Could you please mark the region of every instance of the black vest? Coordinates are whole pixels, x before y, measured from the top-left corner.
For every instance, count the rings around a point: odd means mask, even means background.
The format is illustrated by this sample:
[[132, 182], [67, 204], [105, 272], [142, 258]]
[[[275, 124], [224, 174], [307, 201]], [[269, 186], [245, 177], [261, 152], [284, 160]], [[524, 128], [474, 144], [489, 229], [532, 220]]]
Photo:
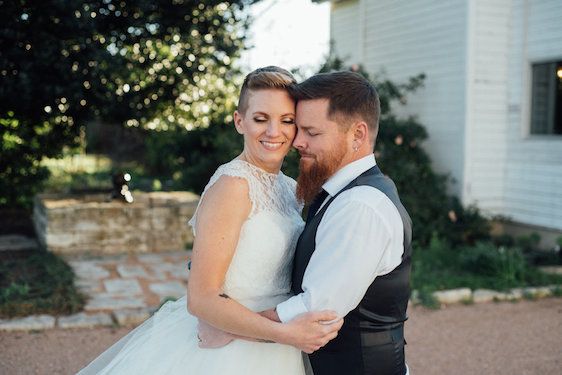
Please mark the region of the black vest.
[[[360, 175], [329, 200], [306, 225], [298, 241], [295, 254], [292, 278], [292, 289], [295, 294], [303, 293], [302, 282], [305, 270], [315, 249], [315, 240], [318, 227], [327, 209], [338, 195], [352, 187], [364, 185], [371, 186], [383, 192], [393, 203], [399, 211], [404, 227], [404, 251], [401, 264], [388, 274], [377, 277], [367, 290], [359, 305], [345, 317], [344, 324], [337, 337], [320, 350], [332, 352], [342, 350], [348, 350], [352, 347], [361, 345], [361, 333], [383, 331], [402, 326], [407, 317], [406, 311], [410, 293], [409, 283], [411, 264], [411, 241], [412, 237], [411, 220], [407, 212], [401, 203], [395, 186], [391, 179], [383, 175], [378, 167], [374, 166]], [[347, 287], [353, 288], [353, 284]]]

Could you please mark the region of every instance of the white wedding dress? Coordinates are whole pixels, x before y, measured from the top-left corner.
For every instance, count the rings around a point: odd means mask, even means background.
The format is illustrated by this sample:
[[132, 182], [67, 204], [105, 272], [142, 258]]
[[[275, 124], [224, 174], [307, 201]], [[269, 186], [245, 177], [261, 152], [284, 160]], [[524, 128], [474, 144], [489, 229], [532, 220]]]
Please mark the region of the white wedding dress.
[[[78, 374], [200, 374], [211, 375], [238, 374], [242, 375], [263, 374], [297, 375], [305, 373], [301, 352], [294, 347], [275, 343], [264, 343], [236, 340], [221, 348], [211, 349], [199, 348], [197, 334], [197, 318], [188, 313], [185, 296], [174, 302], [167, 302], [155, 314], [108, 349], [82, 370]], [[300, 216], [301, 207], [295, 197], [295, 181], [281, 173], [272, 174], [242, 160], [234, 160], [219, 167], [208, 183], [202, 195], [223, 175], [239, 177], [247, 181], [252, 208], [249, 216], [242, 227], [236, 250], [225, 279], [224, 292], [228, 295], [253, 311], [260, 311], [271, 308], [289, 298], [292, 263], [296, 242], [304, 224]], [[195, 228], [196, 214], [189, 222]]]

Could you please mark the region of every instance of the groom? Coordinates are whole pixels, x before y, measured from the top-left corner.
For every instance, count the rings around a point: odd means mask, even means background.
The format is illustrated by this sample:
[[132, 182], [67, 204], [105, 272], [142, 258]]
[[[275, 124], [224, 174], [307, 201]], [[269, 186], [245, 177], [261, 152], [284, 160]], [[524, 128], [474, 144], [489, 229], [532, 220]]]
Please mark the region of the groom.
[[298, 197], [310, 204], [305, 228], [298, 241], [292, 277], [292, 286], [295, 296], [277, 306], [276, 310], [266, 314], [285, 323], [305, 312], [329, 309], [338, 312], [345, 322], [337, 337], [309, 356], [315, 375], [344, 374], [406, 374], [403, 330], [409, 296], [409, 286], [411, 255], [411, 221], [398, 196], [394, 183], [379, 170], [373, 152], [378, 129], [380, 106], [378, 95], [374, 87], [363, 77], [353, 72], [337, 72], [315, 75], [297, 86], [295, 92], [298, 101], [296, 113], [298, 132], [293, 144], [301, 156], [297, 190]]

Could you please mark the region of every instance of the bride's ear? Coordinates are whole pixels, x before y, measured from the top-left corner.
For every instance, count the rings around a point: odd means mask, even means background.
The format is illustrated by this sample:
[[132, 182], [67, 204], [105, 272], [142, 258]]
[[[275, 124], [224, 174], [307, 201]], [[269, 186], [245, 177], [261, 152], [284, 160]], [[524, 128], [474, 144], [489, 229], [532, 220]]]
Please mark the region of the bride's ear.
[[238, 112], [240, 111], [235, 111], [234, 114], [234, 124], [236, 129], [239, 134], [244, 134], [244, 131], [242, 123], [242, 115]]

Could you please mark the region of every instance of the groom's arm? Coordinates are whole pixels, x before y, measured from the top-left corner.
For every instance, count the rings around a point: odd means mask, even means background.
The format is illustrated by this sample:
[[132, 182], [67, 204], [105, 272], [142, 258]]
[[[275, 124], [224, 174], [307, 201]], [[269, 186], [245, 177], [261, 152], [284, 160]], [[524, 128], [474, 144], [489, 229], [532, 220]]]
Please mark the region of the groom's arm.
[[[398, 240], [392, 238], [398, 233], [403, 233], [401, 220], [395, 206], [383, 193], [371, 187], [361, 186], [349, 190], [341, 194], [328, 208], [318, 228], [316, 236], [316, 248], [305, 271], [302, 286], [303, 292], [279, 304], [276, 309], [276, 314], [280, 321], [285, 322], [304, 312], [328, 309], [336, 311], [341, 318], [358, 305], [376, 276], [390, 272], [401, 262], [401, 252], [391, 248]], [[398, 230], [392, 226], [399, 226]], [[402, 243], [401, 237], [398, 242]]]

